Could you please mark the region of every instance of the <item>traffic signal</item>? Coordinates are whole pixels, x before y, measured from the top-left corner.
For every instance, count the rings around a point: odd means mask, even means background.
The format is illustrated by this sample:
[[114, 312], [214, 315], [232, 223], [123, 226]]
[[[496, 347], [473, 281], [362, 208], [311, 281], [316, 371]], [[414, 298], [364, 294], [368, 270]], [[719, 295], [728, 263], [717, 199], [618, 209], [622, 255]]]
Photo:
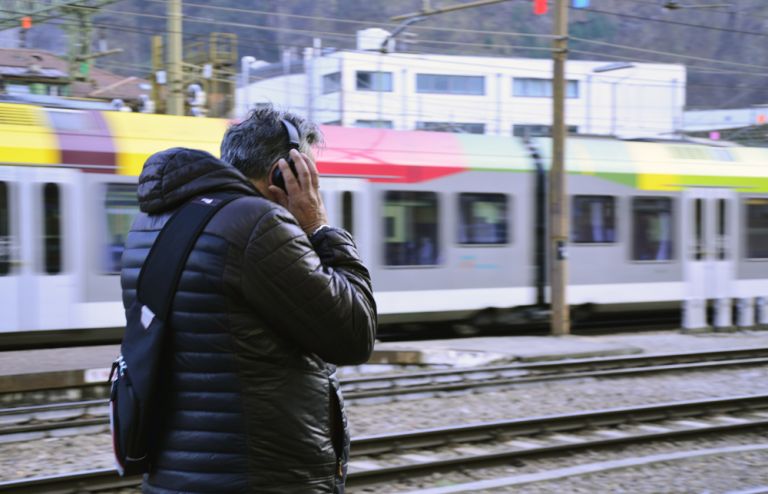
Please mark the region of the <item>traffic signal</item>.
[[[533, 11], [535, 15], [542, 15], [547, 13], [548, 9], [548, 0], [534, 0]], [[587, 8], [590, 4], [590, 0], [571, 0], [571, 7], [576, 8]]]

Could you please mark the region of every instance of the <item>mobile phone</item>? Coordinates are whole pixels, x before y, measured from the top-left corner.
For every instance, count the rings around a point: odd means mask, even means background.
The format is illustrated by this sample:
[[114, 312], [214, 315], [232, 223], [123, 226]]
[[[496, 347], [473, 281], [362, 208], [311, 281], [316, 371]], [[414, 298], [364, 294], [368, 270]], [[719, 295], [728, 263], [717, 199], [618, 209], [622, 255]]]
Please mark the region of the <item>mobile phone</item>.
[[[281, 122], [286, 132], [289, 145], [289, 153], [285, 158], [294, 176], [298, 177], [295, 165], [292, 158], [290, 156], [290, 150], [293, 149], [299, 150], [300, 134], [295, 125], [285, 119], [281, 119]], [[270, 177], [271, 184], [277, 186], [287, 193], [284, 176], [279, 166], [275, 166]]]

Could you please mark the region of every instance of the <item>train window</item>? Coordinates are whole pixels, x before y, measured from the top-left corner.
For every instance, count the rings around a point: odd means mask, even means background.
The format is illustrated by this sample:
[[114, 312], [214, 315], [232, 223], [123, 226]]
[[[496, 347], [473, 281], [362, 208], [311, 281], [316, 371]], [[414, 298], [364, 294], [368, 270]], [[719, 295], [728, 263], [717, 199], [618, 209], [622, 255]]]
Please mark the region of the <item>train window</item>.
[[354, 208], [353, 193], [349, 191], [344, 191], [342, 194], [342, 228], [351, 234], [354, 234], [353, 230], [354, 224]]
[[115, 274], [120, 272], [122, 264], [121, 262], [125, 239], [135, 216], [139, 210], [135, 184], [125, 184], [109, 183], [106, 188], [105, 199], [106, 225], [106, 245], [104, 250], [105, 254], [103, 258], [103, 269], [105, 273]]
[[718, 260], [724, 260], [728, 257], [727, 252], [727, 244], [726, 240], [727, 232], [727, 199], [717, 199], [717, 225], [716, 248], [716, 255]]
[[43, 190], [43, 209], [44, 217], [43, 226], [44, 230], [43, 234], [44, 252], [44, 269], [47, 274], [59, 274], [62, 270], [61, 205], [61, 197], [59, 184], [51, 183], [45, 183]]
[[11, 270], [12, 241], [10, 233], [10, 228], [9, 197], [8, 186], [6, 182], [0, 182], [0, 276], [4, 276], [9, 274]]
[[764, 259], [768, 258], [768, 198], [751, 198], [746, 200], [747, 246], [747, 258], [754, 259]]
[[667, 261], [672, 259], [673, 250], [672, 199], [660, 197], [634, 197], [633, 202], [633, 234], [632, 259], [642, 261]]
[[704, 209], [704, 200], [699, 198], [700, 199], [693, 199], [694, 207], [694, 260], [703, 260], [705, 253], [705, 247], [704, 214], [703, 207]]
[[508, 236], [507, 213], [507, 196], [503, 194], [475, 193], [460, 193], [459, 198], [459, 217], [460, 215], [458, 238], [458, 244], [506, 244]]
[[395, 266], [434, 265], [439, 264], [438, 221], [438, 205], [437, 194], [433, 192], [387, 191], [384, 198], [384, 222], [385, 244], [384, 260], [386, 265]]
[[577, 195], [573, 197], [572, 218], [572, 242], [577, 243], [612, 243], [616, 242], [615, 198], [611, 196], [583, 195]]

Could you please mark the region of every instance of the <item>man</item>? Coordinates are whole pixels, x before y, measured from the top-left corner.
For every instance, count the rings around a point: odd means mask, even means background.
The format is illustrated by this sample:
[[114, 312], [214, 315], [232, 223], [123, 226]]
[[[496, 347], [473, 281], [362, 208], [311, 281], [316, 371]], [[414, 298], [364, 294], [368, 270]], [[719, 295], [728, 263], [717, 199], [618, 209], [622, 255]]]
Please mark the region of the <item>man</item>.
[[[349, 449], [349, 435], [334, 365], [365, 363], [372, 351], [376, 328], [376, 311], [368, 272], [362, 263], [349, 233], [329, 226], [319, 191], [318, 173], [309, 148], [320, 140], [317, 128], [296, 116], [269, 108], [258, 110], [228, 130], [221, 144], [222, 161], [202, 151], [174, 148], [149, 157], [138, 181], [140, 211], [127, 238], [122, 275], [123, 303], [128, 308], [136, 295], [135, 289], [140, 268], [158, 233], [174, 211], [194, 197], [215, 192], [229, 192], [242, 196], [227, 204], [206, 226], [189, 257], [173, 302], [171, 355], [163, 362], [171, 368], [170, 386], [163, 393], [163, 424], [150, 474], [145, 477], [143, 488], [147, 493], [343, 493]], [[300, 131], [299, 151], [289, 151], [296, 168], [295, 176], [286, 161], [290, 144], [283, 118]], [[275, 165], [284, 173], [285, 191], [270, 183]]]

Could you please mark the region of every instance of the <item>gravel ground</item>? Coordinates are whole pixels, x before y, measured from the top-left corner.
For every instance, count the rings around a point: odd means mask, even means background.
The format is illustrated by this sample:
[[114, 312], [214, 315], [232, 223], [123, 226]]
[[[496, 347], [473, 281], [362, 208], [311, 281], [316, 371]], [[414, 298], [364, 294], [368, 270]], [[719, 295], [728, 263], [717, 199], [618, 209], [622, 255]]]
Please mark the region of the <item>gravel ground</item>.
[[[357, 404], [348, 408], [352, 434], [358, 436], [475, 422], [580, 411], [602, 408], [647, 404], [748, 394], [768, 393], [768, 368], [745, 368], [704, 372], [689, 372], [672, 375], [623, 378], [602, 381], [590, 380], [544, 383], [520, 386], [512, 390], [417, 399], [371, 405]], [[27, 442], [0, 444], [0, 480], [4, 480], [112, 466], [111, 443], [108, 434], [92, 434]]]
[[[768, 460], [768, 450], [743, 453], [733, 453], [657, 463], [590, 474], [573, 476], [557, 480], [471, 491], [484, 494], [512, 493], [519, 494], [646, 494], [717, 494], [734, 493], [760, 486], [768, 486], [768, 469], [764, 468]], [[427, 479], [412, 479], [406, 482], [365, 488], [348, 488], [349, 494], [387, 494], [416, 492], [420, 489], [442, 487], [491, 479], [509, 478], [529, 474], [539, 474], [547, 471], [594, 463], [687, 451], [698, 451], [713, 448], [758, 444], [768, 446], [768, 434], [744, 434], [736, 436], [723, 436], [718, 438], [656, 443], [597, 451], [585, 451], [571, 457], [528, 460], [523, 461], [516, 465], [463, 472], [454, 472], [434, 475]]]
[[457, 424], [565, 413], [595, 409], [732, 396], [768, 393], [768, 369], [759, 367], [701, 372], [685, 372], [677, 374], [603, 380], [580, 380], [530, 384], [503, 391], [454, 394], [438, 398], [410, 399], [404, 396], [403, 401], [368, 405], [359, 402], [348, 410], [352, 436], [398, 432], [412, 429], [445, 426]]

